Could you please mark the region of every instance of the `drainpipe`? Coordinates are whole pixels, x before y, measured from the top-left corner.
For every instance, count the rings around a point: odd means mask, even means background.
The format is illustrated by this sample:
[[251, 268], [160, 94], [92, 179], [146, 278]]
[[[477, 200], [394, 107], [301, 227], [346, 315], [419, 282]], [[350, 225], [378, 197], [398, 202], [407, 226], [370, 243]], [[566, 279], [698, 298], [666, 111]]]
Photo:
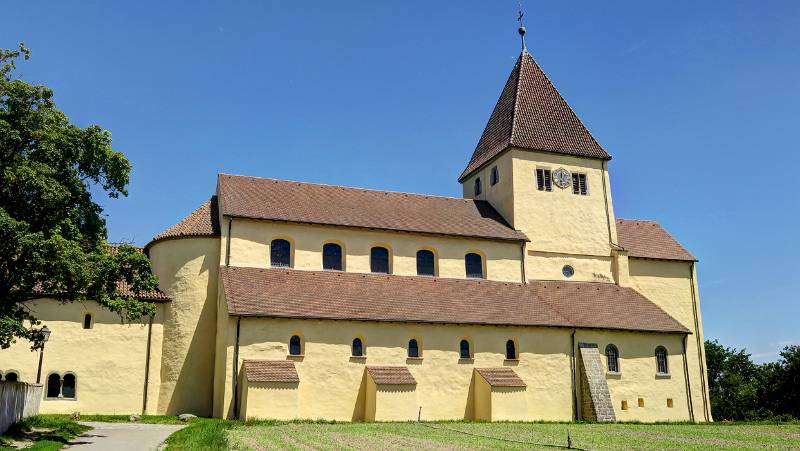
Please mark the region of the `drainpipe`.
[[149, 374], [150, 370], [151, 343], [152, 339], [152, 331], [153, 317], [151, 314], [149, 317], [147, 338], [146, 357], [145, 368], [144, 383], [143, 398], [142, 415], [146, 414], [148, 399]]
[[527, 242], [523, 241], [521, 244], [521, 269], [522, 283], [527, 285], [528, 281], [526, 273], [526, 250]]
[[230, 266], [230, 258], [231, 240], [232, 222], [232, 218], [229, 218], [228, 225], [228, 229], [226, 243], [226, 250], [225, 265], [226, 267]]
[[239, 375], [238, 364], [240, 333], [241, 316], [237, 317], [236, 335], [233, 359], [233, 404], [234, 410], [233, 415], [234, 419], [238, 419], [239, 415], [239, 406], [238, 381]]
[[687, 395], [687, 403], [690, 419], [693, 423], [695, 420], [693, 410], [692, 398], [691, 393], [691, 388], [688, 369], [688, 361], [686, 353], [687, 347], [688, 334], [684, 334], [682, 341], [683, 349], [683, 365], [684, 369], [685, 383]]
[[576, 329], [573, 329], [571, 336], [571, 353], [572, 393], [572, 417], [573, 421], [578, 421], [578, 416], [577, 394], [576, 367], [577, 365], [575, 351], [575, 339]]
[[698, 351], [698, 358], [700, 370], [701, 388], [703, 404], [704, 409], [703, 413], [705, 421], [710, 421], [706, 388], [704, 361], [703, 343], [701, 341], [699, 330], [699, 322], [695, 282], [695, 262], [692, 262], [690, 266], [690, 281], [692, 300], [693, 314], [695, 334]]

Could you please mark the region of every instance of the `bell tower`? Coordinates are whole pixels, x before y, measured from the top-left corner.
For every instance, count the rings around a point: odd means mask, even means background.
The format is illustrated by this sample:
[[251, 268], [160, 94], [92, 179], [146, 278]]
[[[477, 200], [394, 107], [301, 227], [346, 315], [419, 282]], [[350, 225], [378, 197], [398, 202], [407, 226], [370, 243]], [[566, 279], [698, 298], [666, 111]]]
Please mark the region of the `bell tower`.
[[614, 282], [614, 258], [618, 248], [607, 166], [611, 157], [594, 138], [539, 66], [525, 46], [524, 39], [525, 29], [521, 26], [522, 50], [510, 74], [469, 162], [459, 178], [463, 186], [464, 197], [485, 200], [491, 203], [514, 228], [525, 233], [531, 240], [526, 249], [526, 275], [528, 279], [549, 280], [575, 280]]

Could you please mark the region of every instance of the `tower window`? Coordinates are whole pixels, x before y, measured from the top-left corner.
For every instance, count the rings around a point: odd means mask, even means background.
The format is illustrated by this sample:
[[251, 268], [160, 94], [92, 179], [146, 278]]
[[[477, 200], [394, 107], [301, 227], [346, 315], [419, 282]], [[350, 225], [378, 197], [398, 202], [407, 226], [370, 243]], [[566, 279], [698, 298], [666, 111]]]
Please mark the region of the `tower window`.
[[497, 166], [493, 166], [491, 170], [490, 177], [490, 185], [492, 186], [496, 185], [499, 181], [499, 172]]
[[582, 195], [588, 195], [587, 178], [586, 174], [579, 174], [573, 173], [572, 178], [573, 194]]
[[84, 314], [83, 329], [91, 329], [93, 324], [92, 323], [92, 315], [89, 313]]
[[605, 350], [607, 361], [607, 366], [608, 372], [613, 373], [619, 373], [619, 355], [617, 347], [612, 344], [608, 344]]
[[552, 191], [552, 182], [551, 171], [548, 169], [536, 169], [537, 189], [540, 191]]
[[411, 358], [416, 358], [420, 357], [420, 355], [418, 343], [416, 339], [410, 339], [408, 343], [408, 357]]
[[655, 351], [655, 355], [657, 367], [657, 374], [669, 374], [668, 367], [667, 354], [667, 350], [662, 346], [658, 346]]
[[518, 358], [517, 356], [516, 347], [514, 340], [509, 339], [506, 343], [506, 359], [510, 360], [514, 360]]
[[482, 185], [481, 180], [479, 177], [475, 179], [474, 186], [474, 193], [476, 197], [482, 193]]
[[370, 255], [370, 268], [372, 273], [380, 273], [389, 274], [389, 251], [384, 247], [377, 246], [371, 248]]
[[418, 251], [416, 256], [417, 260], [417, 274], [423, 276], [435, 276], [435, 257], [432, 251], [423, 249]]
[[363, 350], [363, 344], [361, 339], [359, 338], [354, 338], [352, 344], [352, 356], [355, 357], [361, 357], [364, 355]]
[[271, 241], [270, 250], [270, 265], [273, 267], [289, 267], [291, 263], [291, 246], [288, 240], [282, 239], [275, 239]]
[[460, 358], [463, 359], [471, 359], [470, 345], [469, 341], [465, 339], [462, 339], [460, 343]]
[[341, 246], [335, 243], [326, 243], [323, 247], [323, 269], [331, 271], [342, 271], [343, 267], [342, 262], [342, 250]]
[[289, 354], [296, 356], [302, 355], [302, 349], [301, 340], [298, 335], [294, 335], [290, 338], [289, 349]]
[[483, 278], [483, 271], [482, 258], [479, 254], [475, 253], [469, 253], [465, 255], [466, 278]]

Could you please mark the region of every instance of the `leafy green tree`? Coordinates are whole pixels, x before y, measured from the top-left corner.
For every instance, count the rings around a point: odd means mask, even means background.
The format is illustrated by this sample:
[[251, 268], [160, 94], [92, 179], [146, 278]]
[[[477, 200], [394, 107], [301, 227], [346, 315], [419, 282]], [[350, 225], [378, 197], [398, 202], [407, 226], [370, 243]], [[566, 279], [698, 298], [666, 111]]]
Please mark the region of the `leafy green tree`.
[[800, 419], [800, 345], [786, 346], [780, 353], [782, 359], [778, 362], [780, 374], [778, 384], [778, 392], [780, 395], [776, 402], [779, 406], [779, 412]]
[[744, 351], [724, 347], [716, 341], [706, 341], [705, 347], [710, 395], [713, 417], [720, 420], [738, 420], [755, 419], [759, 400], [757, 378], [760, 369], [752, 361], [749, 354]]
[[113, 199], [126, 194], [131, 166], [123, 154], [112, 149], [110, 133], [96, 125], [81, 128], [71, 123], [65, 114], [56, 108], [52, 90], [44, 86], [32, 85], [12, 76], [18, 59], [29, 59], [29, 52], [22, 43], [17, 50], [0, 50], [0, 348], [6, 348], [20, 338], [29, 340], [35, 348], [41, 345], [41, 324], [25, 302], [45, 295], [63, 302], [91, 299], [119, 314], [123, 320], [135, 320], [153, 312], [153, 306], [121, 292], [117, 283], [125, 281], [137, 292], [155, 289], [158, 281], [151, 272], [148, 258], [131, 246], [123, 246], [113, 253], [107, 244], [107, 231], [102, 207], [93, 200], [92, 193], [104, 193]]

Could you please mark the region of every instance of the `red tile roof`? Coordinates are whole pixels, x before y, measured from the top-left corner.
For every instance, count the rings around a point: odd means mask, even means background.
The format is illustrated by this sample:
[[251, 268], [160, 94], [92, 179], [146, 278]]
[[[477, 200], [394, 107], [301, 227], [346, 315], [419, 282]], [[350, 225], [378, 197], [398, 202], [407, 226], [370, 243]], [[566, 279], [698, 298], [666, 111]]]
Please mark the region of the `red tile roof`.
[[524, 381], [514, 372], [512, 368], [506, 367], [493, 367], [491, 368], [475, 368], [475, 371], [479, 373], [486, 381], [490, 385], [494, 387], [525, 387], [526, 385]]
[[505, 85], [470, 161], [460, 177], [460, 182], [474, 171], [509, 147], [558, 153], [591, 158], [610, 159], [610, 155], [601, 147], [560, 94], [533, 58], [526, 50], [519, 57]]
[[275, 382], [298, 383], [299, 377], [293, 361], [281, 360], [244, 360], [243, 365], [245, 374], [249, 382]]
[[209, 200], [204, 203], [198, 208], [174, 225], [154, 237], [153, 240], [145, 247], [148, 247], [157, 241], [170, 238], [189, 237], [220, 236], [219, 218], [217, 196], [212, 196]]
[[690, 253], [655, 221], [618, 219], [616, 223], [619, 245], [628, 251], [628, 256], [645, 258], [688, 261], [696, 261], [695, 257]]
[[687, 329], [638, 292], [612, 284], [580, 282], [534, 282], [527, 284], [468, 279], [454, 279], [334, 272], [325, 272], [237, 267], [222, 267], [221, 272], [229, 313], [234, 316], [254, 316], [287, 318], [467, 324], [575, 327], [686, 333]]
[[368, 366], [367, 369], [368, 373], [376, 385], [416, 385], [417, 383], [415, 379], [406, 366]]
[[222, 212], [226, 216], [305, 223], [457, 236], [504, 240], [524, 241], [528, 238], [521, 232], [512, 229], [488, 202], [464, 199], [296, 182], [281, 180], [220, 174], [218, 181], [218, 190]]

